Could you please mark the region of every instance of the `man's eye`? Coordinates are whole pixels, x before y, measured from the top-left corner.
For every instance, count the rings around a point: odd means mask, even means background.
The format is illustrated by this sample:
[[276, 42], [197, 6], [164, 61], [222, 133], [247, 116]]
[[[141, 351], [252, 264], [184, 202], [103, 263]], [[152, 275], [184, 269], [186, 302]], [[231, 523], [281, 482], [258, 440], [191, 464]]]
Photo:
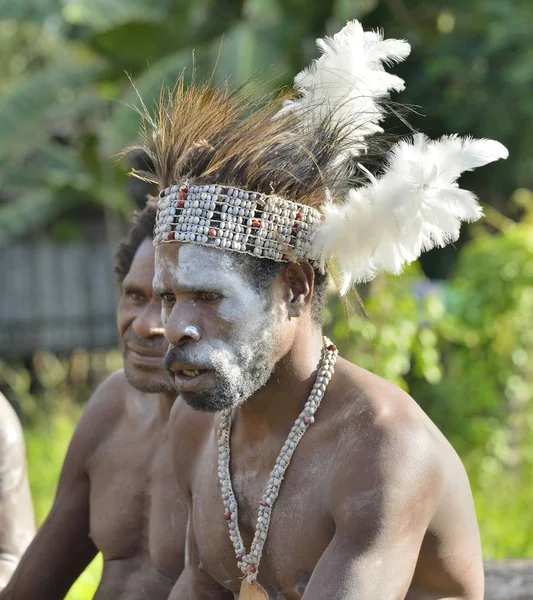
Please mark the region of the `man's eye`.
[[199, 295], [200, 299], [206, 301], [214, 301], [219, 299], [223, 296], [221, 294], [214, 292], [200, 292]]
[[140, 294], [136, 292], [128, 292], [126, 295], [126, 297], [130, 300], [134, 302], [142, 302], [144, 299], [144, 297]]

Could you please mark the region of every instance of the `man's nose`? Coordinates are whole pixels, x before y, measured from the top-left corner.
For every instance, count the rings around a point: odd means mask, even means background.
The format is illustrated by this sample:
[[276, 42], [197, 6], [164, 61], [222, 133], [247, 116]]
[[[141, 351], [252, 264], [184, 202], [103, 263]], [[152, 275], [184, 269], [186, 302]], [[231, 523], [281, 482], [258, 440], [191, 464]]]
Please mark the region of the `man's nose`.
[[183, 345], [189, 342], [196, 342], [200, 340], [201, 336], [201, 331], [199, 326], [195, 321], [191, 312], [186, 309], [178, 310], [175, 305], [165, 324], [165, 335], [170, 344], [177, 346]]
[[157, 336], [164, 336], [165, 332], [161, 319], [161, 311], [159, 302], [149, 302], [138, 316], [134, 320], [132, 324], [132, 328], [136, 335], [142, 338], [145, 338]]

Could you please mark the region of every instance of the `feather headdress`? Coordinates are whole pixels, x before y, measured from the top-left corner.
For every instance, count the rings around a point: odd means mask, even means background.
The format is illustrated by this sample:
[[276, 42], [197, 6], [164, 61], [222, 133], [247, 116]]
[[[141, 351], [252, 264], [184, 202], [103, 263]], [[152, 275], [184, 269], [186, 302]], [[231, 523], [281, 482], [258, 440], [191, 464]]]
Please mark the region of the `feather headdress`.
[[421, 134], [400, 141], [379, 156], [383, 165], [378, 176], [371, 175], [360, 162], [364, 156], [386, 146], [381, 123], [388, 110], [390, 92], [403, 90], [404, 81], [384, 68], [407, 58], [411, 48], [404, 40], [385, 40], [380, 32], [365, 32], [357, 21], [352, 21], [336, 35], [317, 42], [322, 55], [296, 76], [293, 91], [281, 98], [254, 98], [242, 90], [236, 93], [194, 84], [186, 88], [181, 80], [174, 96], [165, 97], [156, 120], [147, 117], [146, 148], [156, 166], [156, 179], [162, 189], [154, 242], [181, 241], [209, 245], [280, 261], [307, 259], [323, 270], [334, 261], [342, 274], [341, 293], [346, 293], [352, 284], [372, 279], [380, 270], [396, 274], [425, 251], [457, 240], [461, 223], [478, 220], [483, 213], [474, 194], [458, 187], [457, 180], [461, 173], [506, 157], [508, 152], [499, 142], [447, 136], [433, 142]]
[[278, 116], [291, 113], [298, 118], [300, 127], [311, 135], [326, 118], [335, 121], [346, 131], [350, 143], [346, 150], [354, 156], [366, 151], [368, 138], [383, 131], [379, 124], [385, 113], [384, 103], [392, 91], [401, 92], [405, 86], [401, 78], [385, 71], [385, 67], [404, 60], [410, 53], [410, 45], [404, 40], [384, 39], [382, 33], [371, 31], [365, 32], [358, 21], [351, 21], [333, 37], [317, 40], [317, 45], [322, 54], [294, 78], [294, 90], [300, 94], [300, 98], [287, 101]]
[[327, 203], [324, 207], [324, 219], [316, 230], [313, 242], [313, 256], [324, 267], [327, 260], [336, 260], [343, 275], [342, 294], [346, 293], [352, 283], [369, 281], [382, 271], [399, 274], [405, 265], [414, 261], [424, 252], [438, 246], [442, 247], [458, 239], [461, 222], [474, 222], [483, 215], [474, 193], [459, 188], [457, 180], [461, 173], [508, 156], [506, 148], [497, 141], [446, 136], [434, 142], [422, 134], [416, 134], [413, 139], [399, 142], [391, 151], [385, 171], [378, 179], [370, 175], [367, 185], [350, 189], [344, 203]]

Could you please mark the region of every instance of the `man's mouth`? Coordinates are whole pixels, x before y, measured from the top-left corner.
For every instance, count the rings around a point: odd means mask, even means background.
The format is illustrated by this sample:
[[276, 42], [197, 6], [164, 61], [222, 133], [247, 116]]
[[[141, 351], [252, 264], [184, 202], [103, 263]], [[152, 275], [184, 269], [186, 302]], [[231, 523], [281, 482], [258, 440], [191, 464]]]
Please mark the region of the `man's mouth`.
[[198, 369], [194, 370], [183, 370], [180, 372], [184, 374], [183, 375], [190, 378], [197, 377], [202, 371]]
[[163, 363], [165, 348], [157, 348], [147, 347], [136, 344], [129, 344], [126, 346], [127, 352], [127, 357], [131, 364], [138, 368], [151, 370], [156, 369], [160, 369], [163, 367]]
[[191, 392], [198, 391], [212, 383], [214, 376], [214, 371], [201, 369], [189, 368], [174, 371], [175, 384], [180, 392]]
[[144, 357], [151, 357], [155, 358], [160, 359], [164, 357], [167, 349], [165, 346], [159, 347], [144, 346], [138, 344], [128, 343], [127, 346], [128, 351], [137, 355]]

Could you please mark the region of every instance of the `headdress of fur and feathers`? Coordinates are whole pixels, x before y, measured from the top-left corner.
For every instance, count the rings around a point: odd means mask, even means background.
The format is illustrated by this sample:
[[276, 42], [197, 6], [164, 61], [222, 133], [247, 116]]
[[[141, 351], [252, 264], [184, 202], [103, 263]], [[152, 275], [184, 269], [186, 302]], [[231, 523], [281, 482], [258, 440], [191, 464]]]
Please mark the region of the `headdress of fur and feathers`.
[[[341, 292], [346, 293], [352, 284], [370, 280], [382, 271], [398, 274], [405, 265], [417, 259], [423, 251], [452, 242], [458, 238], [461, 222], [478, 220], [483, 213], [474, 194], [458, 187], [457, 180], [462, 173], [508, 156], [504, 146], [494, 140], [462, 138], [451, 134], [433, 142], [420, 133], [390, 146], [380, 124], [387, 112], [389, 94], [403, 89], [404, 81], [384, 68], [405, 59], [411, 50], [404, 40], [384, 39], [380, 32], [365, 32], [357, 21], [351, 21], [333, 37], [316, 41], [322, 55], [295, 77], [293, 92], [277, 98], [255, 98], [244, 89], [233, 93], [226, 88], [214, 88], [211, 84], [186, 86], [181, 78], [172, 95], [161, 98], [159, 114], [155, 120], [146, 115], [145, 147], [155, 164], [155, 176], [150, 178], [162, 188], [185, 181], [235, 186], [247, 190], [280, 196], [297, 203], [313, 206], [322, 212], [323, 218], [313, 234], [310, 257], [323, 268], [332, 260], [340, 267], [342, 278]], [[383, 168], [374, 176], [363, 166], [368, 159], [379, 159]]]

